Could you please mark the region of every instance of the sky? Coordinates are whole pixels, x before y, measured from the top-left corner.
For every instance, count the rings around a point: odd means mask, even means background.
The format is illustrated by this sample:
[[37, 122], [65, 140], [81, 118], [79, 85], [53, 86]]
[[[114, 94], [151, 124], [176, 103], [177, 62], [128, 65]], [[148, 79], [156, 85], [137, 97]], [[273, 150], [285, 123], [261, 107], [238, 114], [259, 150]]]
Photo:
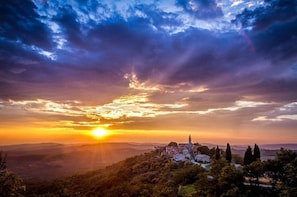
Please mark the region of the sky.
[[51, 142], [71, 143], [96, 141], [91, 132], [98, 127], [109, 131], [108, 135], [97, 141], [123, 142], [155, 142], [186, 141], [190, 134], [194, 142], [205, 142], [221, 144], [230, 143], [297, 143], [297, 0], [128, 0], [106, 1], [84, 0], [13, 0], [7, 1], [1, 0], [0, 9], [0, 144]]

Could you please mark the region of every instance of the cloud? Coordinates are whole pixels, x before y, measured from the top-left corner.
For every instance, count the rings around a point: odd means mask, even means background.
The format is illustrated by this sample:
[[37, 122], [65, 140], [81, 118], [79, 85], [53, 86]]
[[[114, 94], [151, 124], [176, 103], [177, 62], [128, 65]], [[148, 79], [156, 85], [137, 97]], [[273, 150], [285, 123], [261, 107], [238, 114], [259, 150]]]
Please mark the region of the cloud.
[[[92, 127], [99, 122], [115, 126], [119, 125], [136, 128], [145, 125], [161, 123], [158, 118], [167, 124], [161, 126], [184, 124], [189, 126], [192, 120], [194, 126], [205, 125], [201, 128], [207, 128], [206, 122], [214, 119], [230, 128], [238, 122], [253, 126], [262, 123], [254, 120], [274, 120], [278, 123], [286, 121], [295, 121], [295, 112], [282, 113], [276, 108], [296, 102], [297, 95], [296, 34], [296, 3], [292, 1], [284, 3], [280, 1], [227, 1], [223, 2], [198, 0], [161, 1], [142, 3], [138, 1], [121, 2], [97, 1], [23, 1], [18, 3], [11, 1], [1, 7], [0, 51], [0, 98], [2, 102], [2, 117], [10, 109], [17, 114], [27, 114], [38, 119], [37, 113], [43, 118], [49, 116], [55, 121], [60, 118], [59, 126], [85, 128], [85, 123]], [[229, 21], [237, 14], [235, 22]], [[189, 122], [183, 123], [184, 116]]]
[[255, 9], [251, 10], [245, 9], [241, 14], [237, 15], [236, 22], [240, 24], [244, 28], [250, 28], [253, 30], [249, 33], [255, 45], [256, 49], [259, 53], [269, 54], [272, 59], [277, 62], [294, 57], [296, 53], [292, 52], [297, 50], [296, 46], [292, 43], [296, 43], [296, 39], [294, 36], [297, 32], [296, 26], [297, 22], [297, 13], [296, 9], [297, 5], [296, 1], [269, 0], [266, 4]]
[[215, 0], [177, 0], [177, 5], [181, 6], [186, 11], [197, 18], [200, 18], [205, 19], [219, 17], [223, 16], [222, 10], [221, 8]]
[[[16, 101], [12, 100], [0, 102], [0, 106], [2, 110], [9, 110], [23, 112], [21, 113], [27, 112], [36, 118], [38, 118], [38, 114], [42, 114], [44, 119], [44, 115], [50, 116], [55, 115], [59, 115], [59, 122], [58, 126], [61, 127], [62, 123], [66, 122], [65, 127], [71, 127], [69, 126], [77, 127], [81, 126], [86, 127], [93, 127], [97, 124], [108, 124], [109, 126], [121, 124], [131, 124], [135, 118], [140, 118], [144, 119], [172, 115], [183, 115], [192, 114], [205, 115], [217, 112], [227, 111], [228, 112], [233, 112], [247, 108], [253, 108], [269, 104], [267, 103], [250, 101], [238, 100], [231, 106], [216, 108], [209, 108], [205, 110], [196, 110], [187, 108], [189, 104], [187, 99], [183, 99], [177, 102], [171, 103], [157, 103], [149, 99], [151, 95], [144, 93], [139, 94], [123, 96], [119, 98], [115, 99], [111, 102], [103, 105], [98, 106], [92, 105], [88, 106], [83, 104], [78, 101], [72, 101], [56, 102], [44, 99]], [[80, 120], [84, 118], [84, 121]]]
[[60, 114], [64, 116], [80, 116], [84, 114], [79, 108], [74, 106], [78, 106], [79, 102], [77, 101], [70, 101], [62, 103], [59, 103], [48, 100], [38, 99], [37, 100], [33, 100], [13, 101], [15, 100], [2, 101], [2, 107], [8, 107], [21, 109], [27, 111], [38, 113], [55, 114]]
[[275, 108], [275, 109], [265, 113], [265, 115], [262, 115], [257, 117], [252, 120], [254, 121], [271, 121], [273, 122], [278, 121], [276, 122], [284, 121], [288, 120], [295, 121], [297, 120], [297, 102], [291, 102], [293, 103], [286, 104], [282, 106]]
[[[120, 78], [126, 73], [133, 72], [137, 74], [138, 80], [146, 83], [144, 87], [149, 87], [151, 82], [155, 82], [154, 87], [171, 87], [180, 88], [180, 84], [191, 84], [187, 91], [201, 90], [206, 87], [212, 89], [223, 88], [238, 80], [238, 85], [245, 83], [252, 75], [257, 82], [262, 78], [262, 74], [253, 70], [255, 66], [259, 67], [257, 55], [253, 53], [241, 35], [236, 32], [220, 33], [192, 27], [174, 34], [168, 33], [165, 27], [174, 28], [179, 28], [184, 25], [178, 14], [160, 9], [157, 5], [149, 4], [130, 4], [124, 12], [103, 3], [93, 5], [93, 4], [68, 3], [60, 1], [54, 1], [45, 3], [35, 2], [38, 14], [44, 17], [42, 23], [48, 25], [53, 36], [52, 40], [56, 43], [56, 49], [49, 52], [24, 48], [23, 52], [32, 54], [36, 57], [26, 58], [20, 53], [21, 60], [28, 62], [33, 61], [38, 63], [29, 69], [26, 65], [17, 64], [15, 70], [26, 69], [19, 79], [11, 77], [15, 82], [30, 82], [34, 79], [39, 82], [43, 81], [53, 92], [58, 87], [67, 86], [68, 79], [78, 84], [82, 84], [89, 80], [91, 75], [103, 80], [108, 74], [110, 78]], [[36, 94], [37, 84], [24, 84], [19, 93], [30, 89]], [[215, 2], [201, 2], [195, 2], [203, 7], [213, 6]], [[99, 19], [95, 11], [99, 9], [106, 14]], [[60, 39], [65, 40], [61, 46], [57, 43]], [[51, 57], [43, 60], [42, 56], [36, 55], [36, 52], [46, 57]], [[7, 88], [7, 94], [12, 94], [11, 89]], [[41, 92], [37, 97], [42, 98]], [[245, 71], [241, 72], [244, 65]], [[93, 81], [89, 83], [101, 83]], [[25, 91], [22, 95], [28, 95]], [[15, 59], [9, 61], [15, 62]]]
[[54, 16], [53, 16], [52, 20], [59, 28], [62, 33], [63, 31], [63, 38], [67, 41], [65, 42], [70, 43], [76, 47], [80, 47], [83, 46], [83, 35], [81, 29], [85, 26], [81, 26], [81, 25], [78, 20], [78, 16], [76, 12], [72, 9], [72, 6], [68, 5], [66, 6], [61, 8], [61, 6], [57, 12], [58, 14]]
[[140, 81], [135, 73], [125, 73], [124, 78], [129, 80], [129, 88], [141, 91], [150, 92], [154, 92], [173, 93], [183, 92], [186, 93], [199, 93], [204, 92], [209, 90], [210, 89], [204, 86], [196, 86], [190, 83], [180, 83], [173, 85], [163, 85], [149, 80], [142, 82]]
[[185, 107], [187, 104], [182, 102], [170, 104], [171, 103], [161, 104], [149, 102], [148, 94], [143, 93], [141, 94], [131, 95], [127, 96], [123, 96], [119, 98], [112, 101], [111, 103], [96, 107], [94, 110], [89, 110], [89, 113], [93, 118], [97, 116], [106, 119], [119, 119], [121, 118], [128, 119], [132, 117], [151, 118], [161, 115], [177, 113], [175, 110]]
[[229, 111], [231, 112], [240, 110], [246, 108], [253, 108], [264, 105], [268, 105], [270, 103], [259, 102], [251, 101], [237, 100], [233, 106], [232, 106], [220, 108], [211, 108], [204, 111], [197, 111], [192, 113], [197, 113], [201, 115], [203, 115], [211, 113], [218, 111]]
[[237, 16], [237, 20], [241, 20], [240, 21], [244, 27], [251, 26], [255, 28], [256, 29], [264, 29], [276, 23], [289, 21], [295, 18], [297, 13], [296, 9], [297, 3], [294, 1], [269, 0], [268, 0], [266, 0], [264, 5], [257, 8], [253, 10], [245, 10], [240, 14]]
[[49, 29], [46, 24], [45, 24], [40, 21], [40, 17], [36, 11], [36, 6], [31, 0], [25, 0], [20, 2], [12, 1], [7, 2], [1, 6], [1, 27], [0, 36], [8, 40], [15, 41], [29, 45], [33, 45], [37, 47], [46, 49], [50, 49], [54, 46], [51, 40], [51, 34]]

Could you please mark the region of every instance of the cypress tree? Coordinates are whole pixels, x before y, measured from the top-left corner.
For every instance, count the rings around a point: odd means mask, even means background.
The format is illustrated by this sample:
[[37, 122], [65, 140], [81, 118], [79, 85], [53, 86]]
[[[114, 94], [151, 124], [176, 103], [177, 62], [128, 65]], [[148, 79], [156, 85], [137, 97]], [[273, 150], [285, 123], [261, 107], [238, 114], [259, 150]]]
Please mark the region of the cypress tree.
[[253, 158], [252, 149], [249, 145], [245, 153], [244, 158], [244, 165], [247, 165], [253, 162]]
[[226, 154], [226, 160], [230, 163], [231, 163], [232, 157], [231, 148], [229, 143], [227, 143]]
[[2, 170], [6, 170], [7, 166], [6, 168], [6, 158], [8, 156], [1, 151], [0, 152], [0, 173]]
[[260, 160], [260, 150], [258, 145], [256, 143], [254, 146], [254, 152], [253, 157], [254, 161]]
[[217, 145], [215, 156], [216, 161], [217, 160], [221, 159], [220, 150], [218, 146]]

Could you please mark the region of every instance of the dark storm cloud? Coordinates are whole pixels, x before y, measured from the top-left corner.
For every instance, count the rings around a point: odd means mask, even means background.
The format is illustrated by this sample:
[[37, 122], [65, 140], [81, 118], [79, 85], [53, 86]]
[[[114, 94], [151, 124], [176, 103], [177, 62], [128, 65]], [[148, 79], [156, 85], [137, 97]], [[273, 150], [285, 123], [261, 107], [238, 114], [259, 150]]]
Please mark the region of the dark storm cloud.
[[249, 27], [253, 28], [246, 33], [250, 38], [255, 48], [257, 55], [269, 62], [268, 69], [262, 75], [262, 80], [250, 89], [260, 94], [261, 94], [261, 91], [271, 94], [271, 100], [273, 98], [278, 100], [282, 99], [290, 101], [296, 99], [297, 86], [296, 85], [296, 79], [297, 73], [295, 69], [296, 68], [297, 52], [297, 47], [295, 43], [297, 43], [297, 1], [293, 1], [267, 0], [268, 5], [251, 10], [245, 10], [236, 17], [236, 22], [241, 24], [244, 28]]
[[221, 7], [217, 4], [216, 0], [177, 0], [177, 5], [182, 6], [184, 10], [197, 18], [205, 19], [219, 17], [223, 16], [223, 13]]
[[36, 13], [36, 7], [32, 1], [28, 0], [24, 0], [20, 1], [13, 0], [11, 1], [6, 1], [1, 3], [0, 8], [1, 17], [0, 18], [0, 22], [1, 26], [0, 31], [0, 36], [5, 39], [13, 41], [18, 41], [23, 43], [27, 45], [34, 45], [41, 48], [50, 49], [53, 45], [50, 32], [48, 27], [40, 21], [41, 17]]
[[258, 30], [264, 29], [274, 24], [279, 23], [285, 22], [293, 19], [296, 18], [297, 10], [296, 11], [297, 3], [295, 0], [265, 0], [265, 5], [252, 10], [245, 9], [242, 13], [237, 16], [237, 20], [240, 20], [243, 26], [252, 26], [256, 28]]
[[[236, 33], [218, 35], [209, 31], [194, 29], [190, 29], [183, 33], [176, 35], [175, 39], [176, 47], [184, 49], [180, 51], [180, 55], [176, 54], [176, 59], [172, 63], [176, 61], [185, 54], [189, 54], [181, 63], [172, 77], [172, 80], [181, 81], [190, 80], [202, 85], [204, 83], [209, 84], [215, 83], [217, 80], [226, 75], [233, 76], [237, 74], [242, 67], [243, 64], [248, 66], [250, 57], [254, 56], [242, 38]], [[249, 66], [245, 67], [248, 71]], [[241, 56], [244, 52], [245, 56]]]
[[84, 36], [82, 30], [87, 27], [86, 26], [79, 23], [77, 14], [73, 9], [71, 5], [67, 5], [67, 6], [58, 8], [58, 13], [57, 15], [53, 17], [52, 21], [57, 23], [60, 26], [64, 36], [67, 41], [73, 45], [70, 47], [81, 47], [83, 48], [87, 46], [84, 43], [84, 39], [87, 39]]
[[7, 99], [10, 98], [18, 97], [22, 94], [18, 91], [20, 88], [20, 83], [25, 82], [33, 82], [48, 81], [43, 77], [45, 73], [49, 74], [46, 70], [47, 58], [40, 54], [44, 50], [51, 50], [54, 46], [52, 39], [51, 32], [47, 25], [41, 22], [42, 18], [36, 11], [37, 8], [32, 1], [23, 0], [25, 1], [7, 1], [1, 3], [0, 8], [1, 17], [0, 18], [0, 61], [1, 67], [0, 72], [1, 94], [1, 98]]
[[[48, 9], [47, 13], [53, 14], [41, 17], [36, 11], [37, 6], [29, 0], [18, 3], [13, 2], [2, 6], [1, 16], [7, 28], [1, 31], [1, 48], [2, 74], [1, 87], [7, 87], [11, 95], [15, 95], [9, 87], [16, 86], [8, 82], [13, 80], [15, 84], [22, 82], [16, 90], [20, 89], [18, 93], [26, 96], [26, 92], [37, 96], [56, 94], [54, 90], [61, 91], [66, 87], [77, 88], [84, 92], [90, 91], [90, 87], [101, 87], [103, 83], [108, 84], [110, 80], [117, 80], [119, 86], [126, 87], [128, 82], [124, 83], [123, 78], [124, 74], [134, 71], [140, 81], [151, 80], [164, 85], [173, 85], [184, 82], [188, 82], [197, 85], [206, 85], [214, 92], [221, 92], [232, 91], [235, 99], [237, 94], [247, 95], [261, 93], [269, 97], [270, 93], [276, 89], [275, 85], [279, 84], [282, 93], [288, 96], [281, 97], [291, 100], [296, 97], [295, 93], [284, 91], [291, 88], [296, 89], [295, 83], [292, 79], [296, 74], [295, 70], [290, 71], [296, 49], [295, 41], [297, 33], [295, 22], [294, 4], [284, 5], [277, 1], [273, 1], [270, 6], [258, 8], [252, 11], [245, 11], [236, 19], [245, 26], [252, 26], [254, 30], [239, 33], [232, 30], [222, 33], [195, 27], [188, 27], [175, 33], [168, 33], [168, 29], [175, 29], [184, 25], [176, 13], [161, 10], [154, 5], [144, 4], [129, 5], [126, 17], [113, 7], [103, 3], [89, 2], [85, 3], [78, 1], [71, 5], [66, 2], [55, 1], [54, 6], [50, 7], [50, 2], [44, 3], [41, 10]], [[210, 20], [215, 17], [222, 16], [222, 11], [215, 1], [180, 1], [176, 3], [183, 7], [186, 12], [193, 14], [198, 18]], [[57, 58], [50, 59], [32, 49], [29, 45], [35, 45], [45, 49], [51, 49], [53, 43], [57, 46], [57, 40], [54, 41], [53, 34], [59, 39], [65, 39], [62, 47], [50, 50]], [[51, 22], [57, 24], [59, 28], [55, 34], [47, 25]], [[285, 80], [279, 79], [279, 74], [290, 73], [291, 77]], [[99, 8], [103, 10], [102, 17], [98, 21], [93, 17], [98, 17]], [[287, 14], [280, 14], [281, 9], [289, 10]], [[42, 90], [40, 83], [48, 90], [45, 94]], [[94, 85], [82, 85], [90, 83]]]
[[252, 31], [249, 33], [255, 43], [256, 50], [261, 53], [268, 55], [276, 60], [283, 60], [289, 58], [295, 57], [297, 50], [297, 46], [293, 43], [297, 43], [297, 1], [293, 1], [287, 0], [283, 1], [277, 0], [267, 0], [268, 5], [251, 10], [245, 10], [240, 14], [237, 17], [236, 21], [242, 24], [243, 27], [252, 27]]
[[170, 12], [165, 12], [157, 8], [156, 7], [155, 5], [151, 4], [150, 5], [136, 4], [135, 6], [131, 7], [130, 8], [130, 12], [133, 13], [137, 12], [138, 11], [142, 12], [147, 18], [146, 21], [146, 23], [150, 24], [150, 23], [160, 30], [162, 30], [162, 27], [176, 27], [182, 24], [182, 22], [177, 19], [178, 15], [178, 14]]

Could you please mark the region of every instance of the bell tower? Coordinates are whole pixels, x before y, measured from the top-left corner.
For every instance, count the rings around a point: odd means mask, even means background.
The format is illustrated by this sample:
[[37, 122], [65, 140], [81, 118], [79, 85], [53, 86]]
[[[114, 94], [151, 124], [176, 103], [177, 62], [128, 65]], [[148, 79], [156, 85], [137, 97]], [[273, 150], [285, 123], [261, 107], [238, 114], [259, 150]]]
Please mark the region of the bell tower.
[[189, 144], [191, 145], [192, 144], [191, 135], [189, 135]]

